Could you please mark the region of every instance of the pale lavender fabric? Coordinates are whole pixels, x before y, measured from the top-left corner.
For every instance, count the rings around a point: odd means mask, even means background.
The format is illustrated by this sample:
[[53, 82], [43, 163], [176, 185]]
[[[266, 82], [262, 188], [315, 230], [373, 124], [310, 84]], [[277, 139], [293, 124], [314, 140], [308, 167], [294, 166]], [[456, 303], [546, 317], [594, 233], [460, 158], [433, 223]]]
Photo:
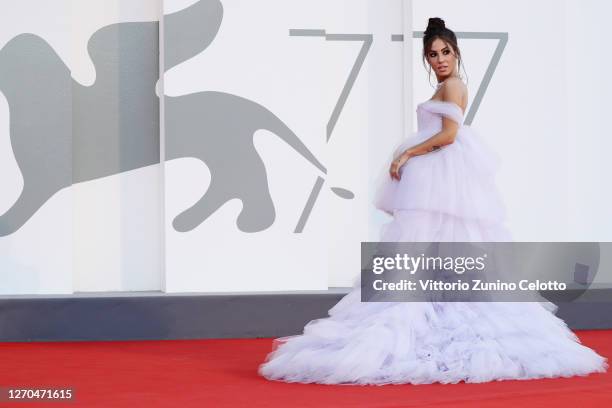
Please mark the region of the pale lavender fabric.
[[503, 222], [505, 218], [505, 208], [496, 187], [494, 177], [500, 165], [499, 156], [489, 148], [481, 136], [469, 126], [463, 125], [463, 115], [460, 107], [453, 103], [430, 100], [419, 105], [417, 109], [418, 131], [404, 142], [396, 149], [395, 156], [399, 155], [407, 148], [422, 142], [439, 132], [442, 128], [442, 116], [446, 116], [460, 124], [454, 143], [442, 147], [438, 150], [412, 158], [400, 169], [401, 181], [389, 178], [388, 173], [382, 176], [374, 202], [376, 207], [390, 214], [397, 210], [422, 210], [491, 223]]
[[[469, 302], [390, 302], [370, 303], [362, 302], [358, 276], [351, 291], [329, 311], [329, 317], [310, 321], [300, 335], [279, 338], [274, 341], [274, 349], [259, 368], [259, 374], [274, 381], [332, 384], [449, 383], [570, 376], [606, 371], [607, 360], [582, 344], [562, 320], [554, 315], [554, 307], [551, 303]], [[511, 241], [511, 233], [504, 227], [505, 210], [494, 182], [494, 176], [499, 167], [499, 159], [474, 130], [463, 124], [462, 108], [452, 103], [429, 100], [417, 106], [418, 132], [398, 147], [395, 154], [430, 137], [441, 129], [443, 115], [461, 124], [455, 142], [434, 152], [412, 158], [402, 168], [400, 181], [392, 181], [387, 172], [374, 201], [375, 206], [394, 217], [381, 230], [381, 241], [449, 241]]]

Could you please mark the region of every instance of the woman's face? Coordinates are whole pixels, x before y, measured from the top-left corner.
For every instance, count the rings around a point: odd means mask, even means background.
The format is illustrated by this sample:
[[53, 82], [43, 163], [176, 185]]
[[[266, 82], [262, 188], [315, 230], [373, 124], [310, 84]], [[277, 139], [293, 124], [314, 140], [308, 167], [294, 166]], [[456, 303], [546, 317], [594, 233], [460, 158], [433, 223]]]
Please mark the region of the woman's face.
[[430, 49], [427, 54], [427, 60], [438, 78], [443, 78], [455, 74], [456, 68], [457, 58], [451, 46], [445, 43], [442, 39], [436, 38], [432, 43]]

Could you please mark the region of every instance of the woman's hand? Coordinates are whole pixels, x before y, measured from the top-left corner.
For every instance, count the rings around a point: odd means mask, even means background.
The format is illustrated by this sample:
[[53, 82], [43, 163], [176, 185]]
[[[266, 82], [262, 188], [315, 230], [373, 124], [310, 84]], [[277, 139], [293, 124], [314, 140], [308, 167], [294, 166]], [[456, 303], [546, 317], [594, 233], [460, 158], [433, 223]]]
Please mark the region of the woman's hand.
[[399, 171], [402, 166], [406, 163], [411, 156], [408, 152], [405, 152], [399, 156], [392, 162], [389, 172], [392, 179], [400, 180], [400, 176]]

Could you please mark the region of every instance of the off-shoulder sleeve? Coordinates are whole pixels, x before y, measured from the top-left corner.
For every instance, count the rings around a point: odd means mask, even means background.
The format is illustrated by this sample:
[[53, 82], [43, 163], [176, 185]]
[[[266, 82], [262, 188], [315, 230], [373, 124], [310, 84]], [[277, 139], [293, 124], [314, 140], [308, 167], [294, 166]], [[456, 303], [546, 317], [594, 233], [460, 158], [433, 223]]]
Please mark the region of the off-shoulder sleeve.
[[458, 105], [453, 102], [442, 101], [434, 100], [430, 100], [423, 104], [423, 108], [431, 112], [440, 114], [451, 119], [461, 125], [463, 123], [464, 117], [462, 110]]

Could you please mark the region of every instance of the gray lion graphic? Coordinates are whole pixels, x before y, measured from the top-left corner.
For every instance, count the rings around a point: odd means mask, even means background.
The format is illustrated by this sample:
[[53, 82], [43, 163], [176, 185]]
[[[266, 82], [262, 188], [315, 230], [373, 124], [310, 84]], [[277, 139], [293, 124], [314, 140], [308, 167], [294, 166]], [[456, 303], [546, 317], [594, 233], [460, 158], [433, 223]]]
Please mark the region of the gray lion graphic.
[[[94, 33], [88, 43], [88, 51], [96, 70], [96, 82], [90, 86], [83, 86], [72, 79], [69, 69], [46, 41], [34, 34], [22, 34], [9, 41], [0, 51], [0, 91], [7, 97], [10, 113], [10, 138], [13, 152], [24, 180], [23, 190], [13, 206], [0, 217], [0, 236], [6, 236], [18, 230], [53, 194], [70, 185], [160, 163], [159, 100], [154, 90], [159, 77], [158, 46], [159, 22], [135, 22], [109, 25]], [[211, 185], [197, 202], [174, 218], [173, 225], [177, 231], [185, 232], [196, 228], [227, 201], [237, 198], [243, 202], [243, 208], [237, 219], [237, 227], [244, 232], [259, 232], [271, 226], [275, 219], [275, 209], [269, 191], [265, 166], [253, 146], [253, 133], [260, 129], [268, 130], [284, 141], [324, 175], [326, 169], [289, 127], [268, 109], [252, 101], [229, 93], [206, 91], [175, 97], [165, 97], [166, 160], [190, 157], [201, 159], [211, 170]], [[223, 17], [223, 8], [219, 0], [202, 0], [183, 10], [165, 16], [165, 42], [170, 45], [165, 55], [165, 69], [169, 69], [202, 52], [215, 38]]]

